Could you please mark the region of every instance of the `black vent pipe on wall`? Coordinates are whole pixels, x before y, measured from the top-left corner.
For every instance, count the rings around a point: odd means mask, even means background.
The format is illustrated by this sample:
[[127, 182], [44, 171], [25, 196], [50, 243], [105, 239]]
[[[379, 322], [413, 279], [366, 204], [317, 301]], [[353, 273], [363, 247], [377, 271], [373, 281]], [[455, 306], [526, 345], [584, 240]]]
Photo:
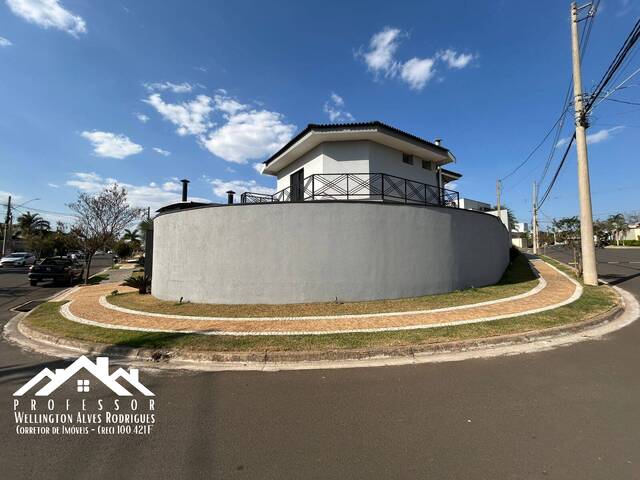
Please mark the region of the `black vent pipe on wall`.
[[182, 202], [186, 202], [187, 201], [188, 193], [188, 184], [190, 183], [188, 179], [183, 179], [181, 180], [182, 184]]

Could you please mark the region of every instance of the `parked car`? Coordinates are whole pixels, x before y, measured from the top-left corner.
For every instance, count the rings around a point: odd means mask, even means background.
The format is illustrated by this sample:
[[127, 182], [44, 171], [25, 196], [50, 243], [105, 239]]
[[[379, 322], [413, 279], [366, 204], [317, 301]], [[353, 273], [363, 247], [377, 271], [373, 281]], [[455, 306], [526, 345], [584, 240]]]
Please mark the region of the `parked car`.
[[31, 253], [27, 252], [14, 252], [0, 259], [0, 266], [4, 267], [33, 265], [35, 263], [36, 259], [35, 255]]
[[38, 282], [46, 280], [51, 280], [71, 285], [77, 279], [81, 279], [84, 272], [84, 265], [68, 257], [49, 257], [31, 267], [28, 276], [31, 285], [36, 286]]
[[77, 251], [71, 251], [67, 253], [67, 257], [70, 258], [75, 261], [84, 261], [85, 257], [83, 252]]

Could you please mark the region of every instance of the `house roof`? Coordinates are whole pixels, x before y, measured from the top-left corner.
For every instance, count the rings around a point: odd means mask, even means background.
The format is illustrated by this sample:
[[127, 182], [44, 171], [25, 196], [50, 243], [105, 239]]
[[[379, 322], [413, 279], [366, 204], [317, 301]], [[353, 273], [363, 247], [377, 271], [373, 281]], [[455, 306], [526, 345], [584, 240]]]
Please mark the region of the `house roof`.
[[441, 171], [443, 177], [443, 181], [446, 177], [446, 179], [445, 183], [448, 182], [454, 181], [460, 179], [462, 176], [462, 174], [446, 169], [442, 168]]
[[[413, 149], [418, 156], [427, 152], [439, 159], [442, 164], [452, 162], [455, 158], [448, 149], [379, 121], [327, 124], [310, 124], [295, 136], [291, 140], [264, 162], [265, 168], [264, 173], [273, 174], [294, 159], [299, 157], [324, 141], [345, 140], [375, 140], [395, 146], [402, 144], [407, 149]], [[277, 169], [275, 163], [282, 163]]]
[[156, 210], [156, 213], [164, 213], [168, 211], [181, 210], [193, 208], [208, 205], [208, 203], [191, 201], [186, 202], [178, 202], [171, 204], [163, 206]]

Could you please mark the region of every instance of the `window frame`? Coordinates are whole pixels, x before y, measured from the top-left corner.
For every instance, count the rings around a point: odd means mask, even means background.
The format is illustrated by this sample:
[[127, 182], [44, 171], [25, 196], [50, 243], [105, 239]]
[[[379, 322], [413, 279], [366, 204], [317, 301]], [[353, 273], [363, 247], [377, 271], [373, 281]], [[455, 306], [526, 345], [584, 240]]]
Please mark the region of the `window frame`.
[[404, 164], [411, 165], [411, 166], [415, 165], [414, 158], [414, 156], [410, 154], [404, 153], [402, 155], [402, 161]]

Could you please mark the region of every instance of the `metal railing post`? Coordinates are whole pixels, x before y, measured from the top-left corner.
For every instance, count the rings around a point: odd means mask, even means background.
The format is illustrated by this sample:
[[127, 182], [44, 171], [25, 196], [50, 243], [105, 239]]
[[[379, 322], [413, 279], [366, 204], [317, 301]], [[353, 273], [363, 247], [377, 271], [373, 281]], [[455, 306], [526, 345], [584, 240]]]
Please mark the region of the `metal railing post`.
[[347, 172], [346, 177], [346, 190], [347, 200], [349, 200], [349, 175]]
[[409, 203], [408, 202], [407, 193], [407, 179], [404, 179], [404, 196], [405, 204]]

